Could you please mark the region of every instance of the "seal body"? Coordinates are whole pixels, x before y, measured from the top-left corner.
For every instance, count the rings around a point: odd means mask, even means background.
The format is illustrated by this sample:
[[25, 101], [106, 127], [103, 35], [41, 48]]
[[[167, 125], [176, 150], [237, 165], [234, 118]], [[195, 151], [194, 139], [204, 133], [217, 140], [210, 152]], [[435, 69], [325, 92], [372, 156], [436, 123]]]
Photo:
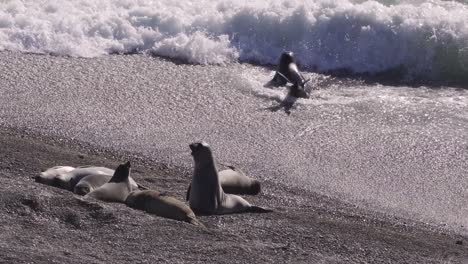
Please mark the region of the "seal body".
[[199, 225], [204, 226], [197, 219], [193, 211], [183, 202], [154, 190], [145, 190], [143, 191], [134, 191], [129, 194], [125, 201], [126, 205], [130, 207], [135, 209], [142, 210], [148, 213], [154, 214], [161, 217], [187, 222], [195, 225]]
[[78, 167], [74, 170], [69, 173], [71, 175], [70, 178], [67, 188], [68, 189], [72, 191], [74, 190], [75, 185], [79, 183], [84, 177], [91, 175], [107, 175], [111, 177], [114, 173], [114, 170], [111, 169], [106, 167], [92, 166], [80, 166], [82, 167]]
[[195, 164], [194, 173], [192, 178], [189, 199], [190, 208], [197, 214], [207, 215], [218, 214], [225, 214], [247, 212], [267, 212], [272, 211], [257, 206], [253, 206], [240, 196], [224, 193], [219, 180], [210, 147], [205, 143], [203, 142], [190, 144]]
[[85, 196], [92, 197], [96, 199], [108, 202], [125, 202], [128, 195], [132, 189], [129, 179], [131, 165], [129, 161], [127, 163], [119, 165], [115, 171], [112, 177], [108, 182], [92, 191]]
[[33, 177], [35, 181], [44, 184], [48, 185], [62, 188], [66, 188], [67, 185], [70, 180], [71, 175], [68, 173], [74, 170], [76, 168], [69, 166], [56, 166], [51, 168], [50, 168], [42, 172], [38, 175]]
[[283, 86], [290, 82], [293, 85], [290, 89], [289, 95], [294, 97], [301, 98], [310, 98], [307, 94], [304, 89], [304, 87], [308, 80], [305, 80], [301, 73], [300, 73], [293, 54], [292, 52], [283, 52], [280, 58], [277, 70], [273, 78], [269, 83], [274, 86]]
[[[94, 175], [93, 180], [89, 179], [93, 182], [94, 189], [100, 186], [95, 185], [103, 180], [102, 179], [106, 178], [111, 179], [115, 171], [111, 169], [106, 167], [90, 166], [81, 166], [70, 172], [71, 176], [70, 177], [69, 184], [67, 185], [67, 189], [74, 191], [76, 185], [84, 178], [91, 175]], [[133, 190], [138, 190], [138, 184], [129, 176], [129, 181]], [[102, 177], [96, 176], [98, 175], [105, 175]], [[106, 180], [103, 184], [107, 182]]]
[[91, 174], [82, 178], [74, 187], [73, 192], [80, 195], [85, 195], [89, 193], [110, 181], [112, 177], [111, 175], [101, 174]]
[[[247, 176], [244, 172], [239, 169], [229, 165], [224, 165], [230, 168], [218, 172], [219, 181], [224, 192], [230, 194], [253, 195], [257, 195], [261, 190], [261, 186], [259, 181]], [[189, 185], [186, 196], [186, 200], [188, 201], [190, 196], [191, 185]]]
[[279, 86], [283, 86], [290, 82], [292, 84], [297, 83], [303, 86], [306, 82], [302, 75], [300, 73], [297, 66], [295, 58], [293, 52], [283, 52], [280, 57], [278, 66], [277, 71], [272, 81]]
[[[90, 191], [86, 192], [87, 187], [91, 188], [90, 190], [97, 188], [109, 181], [114, 173], [114, 170], [106, 167], [92, 166], [83, 166], [75, 168], [70, 166], [57, 166], [50, 168], [34, 177], [35, 181], [38, 182], [72, 191], [79, 194], [84, 195]], [[139, 187], [137, 183], [129, 176], [129, 181], [133, 190], [137, 190]], [[87, 180], [82, 183], [78, 189], [78, 193], [74, 191], [76, 186], [80, 181], [88, 176]]]
[[218, 172], [219, 180], [223, 190], [225, 193], [234, 194], [238, 194], [257, 195], [261, 190], [260, 182], [248, 176], [239, 169], [232, 167], [229, 169], [223, 170]]

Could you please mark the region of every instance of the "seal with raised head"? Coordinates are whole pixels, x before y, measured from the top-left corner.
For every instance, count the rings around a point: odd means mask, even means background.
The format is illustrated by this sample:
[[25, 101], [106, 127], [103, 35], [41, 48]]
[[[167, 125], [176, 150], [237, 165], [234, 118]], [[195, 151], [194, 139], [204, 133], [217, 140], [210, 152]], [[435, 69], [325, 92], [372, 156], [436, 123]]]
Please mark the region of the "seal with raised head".
[[96, 199], [108, 202], [124, 202], [128, 195], [132, 190], [129, 178], [131, 166], [129, 161], [127, 163], [119, 165], [115, 171], [112, 177], [108, 182], [96, 189], [86, 195], [86, 197], [92, 197]]
[[189, 201], [189, 205], [194, 212], [199, 215], [226, 214], [248, 212], [271, 212], [271, 210], [252, 205], [240, 196], [225, 193], [222, 188], [220, 183], [211, 150], [207, 143], [202, 142], [200, 143], [194, 143], [190, 144], [191, 153], [194, 159], [195, 165], [194, 172], [191, 183], [191, 187]]
[[[229, 168], [218, 172], [219, 181], [224, 192], [229, 194], [252, 195], [257, 195], [261, 190], [261, 186], [259, 181], [248, 176], [240, 169], [234, 166], [217, 162], [220, 164]], [[188, 202], [190, 195], [191, 185], [189, 185], [186, 195], [186, 199]]]
[[190, 223], [196, 225], [205, 226], [200, 222], [199, 222], [194, 213], [189, 206], [173, 197], [164, 194], [154, 190], [145, 190], [143, 191], [134, 191], [130, 193], [127, 197], [125, 202], [127, 206], [135, 209], [142, 210], [148, 213], [156, 215], [162, 217]]
[[291, 84], [289, 95], [299, 98], [310, 98], [307, 94], [304, 89], [305, 84], [308, 82], [299, 71], [294, 56], [293, 52], [283, 52], [280, 57], [280, 58], [277, 70], [272, 80], [267, 84], [275, 86], [283, 86], [288, 83], [292, 83]]
[[71, 176], [71, 175], [68, 173], [72, 171], [76, 168], [69, 166], [57, 166], [50, 168], [33, 177], [35, 181], [44, 184], [56, 187], [65, 188], [66, 188], [66, 186], [70, 180]]

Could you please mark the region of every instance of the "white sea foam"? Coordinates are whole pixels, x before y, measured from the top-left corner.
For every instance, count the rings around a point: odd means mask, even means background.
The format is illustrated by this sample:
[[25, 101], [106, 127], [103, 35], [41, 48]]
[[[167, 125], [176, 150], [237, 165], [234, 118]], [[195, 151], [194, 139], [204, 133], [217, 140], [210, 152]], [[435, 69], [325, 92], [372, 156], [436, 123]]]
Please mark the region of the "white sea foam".
[[291, 50], [295, 52], [302, 65], [324, 71], [346, 68], [358, 73], [368, 72], [372, 73], [385, 71], [400, 67], [408, 71], [412, 77], [437, 78], [465, 78], [468, 69], [468, 6], [461, 3], [436, 0], [424, 1], [399, 1], [395, 0], [365, 1], [357, 0], [277, 1], [273, 0], [227, 1], [204, 0], [200, 1], [104, 0], [99, 1], [85, 0], [76, 1], [68, 0], [58, 1], [46, 0], [8, 0], [0, 2], [0, 50], [13, 50], [74, 56], [91, 57], [112, 53], [145, 52], [181, 59], [191, 63], [210, 64], [223, 64], [238, 60], [260, 63], [275, 63], [283, 50]]

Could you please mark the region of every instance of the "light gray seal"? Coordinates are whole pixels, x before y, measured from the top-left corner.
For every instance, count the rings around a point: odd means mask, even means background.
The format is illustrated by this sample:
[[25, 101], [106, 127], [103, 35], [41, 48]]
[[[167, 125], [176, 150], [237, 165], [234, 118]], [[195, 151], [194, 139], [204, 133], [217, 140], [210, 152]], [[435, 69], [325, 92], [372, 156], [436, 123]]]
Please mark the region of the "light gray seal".
[[112, 177], [109, 181], [100, 187], [87, 194], [85, 197], [92, 197], [96, 199], [108, 202], [120, 202], [124, 203], [128, 195], [132, 190], [129, 178], [131, 166], [129, 161], [127, 163], [119, 165], [115, 171]]
[[189, 204], [192, 210], [198, 215], [228, 214], [232, 213], [253, 212], [271, 212], [271, 210], [252, 205], [240, 196], [224, 193], [220, 183], [210, 147], [206, 143], [202, 142], [203, 143], [194, 143], [190, 144], [191, 153], [194, 159], [195, 165], [194, 172], [191, 183], [191, 187], [189, 200]]
[[[261, 190], [261, 186], [259, 181], [252, 178], [248, 176], [241, 170], [231, 165], [224, 164], [217, 162], [220, 164], [229, 168], [218, 172], [218, 177], [222, 188], [224, 192], [229, 194], [250, 195], [257, 195]], [[186, 199], [188, 202], [190, 195], [191, 185], [189, 185], [186, 195]]]
[[240, 169], [233, 166], [229, 166], [229, 168], [218, 172], [219, 179], [224, 192], [231, 194], [238, 194], [257, 195], [261, 190], [260, 182], [248, 176]]
[[108, 182], [109, 182], [112, 177], [111, 175], [99, 174], [92, 174], [84, 177], [74, 186], [73, 192], [76, 194], [81, 195], [85, 195], [89, 193], [103, 185]]
[[[75, 186], [84, 178], [88, 176], [94, 175], [94, 177], [89, 179], [88, 180], [93, 182], [94, 189], [101, 186], [96, 185], [104, 180], [103, 179], [107, 178], [108, 180], [100, 185], [107, 182], [111, 178], [115, 171], [112, 169], [106, 167], [90, 166], [81, 166], [70, 172], [71, 175], [69, 183], [67, 186], [67, 189], [73, 191], [75, 190]], [[139, 186], [133, 179], [134, 178], [129, 177], [129, 181], [133, 190], [137, 190]], [[96, 176], [100, 174], [102, 176]]]
[[78, 167], [74, 170], [68, 173], [71, 175], [67, 188], [68, 190], [73, 191], [76, 184], [77, 184], [85, 177], [91, 175], [104, 175], [111, 176], [114, 174], [114, 170], [111, 169], [106, 167], [94, 166], [82, 166]]
[[72, 171], [76, 168], [69, 166], [57, 166], [50, 168], [33, 177], [35, 181], [44, 184], [52, 186], [66, 189], [67, 184], [70, 181], [71, 175], [68, 173]]
[[300, 72], [299, 72], [293, 52], [283, 52], [280, 57], [280, 58], [277, 70], [272, 80], [267, 84], [274, 86], [284, 86], [288, 83], [291, 83], [290, 91], [288, 95], [298, 98], [309, 98], [309, 96], [304, 89], [305, 85], [311, 79], [306, 80]]
[[183, 202], [154, 190], [146, 190], [142, 191], [134, 191], [130, 193], [127, 197], [125, 202], [127, 206], [135, 209], [142, 210], [148, 213], [154, 214], [161, 217], [187, 222], [195, 225], [204, 226], [196, 217], [193, 211]]
[[[107, 181], [102, 183], [101, 185], [107, 182], [111, 178], [114, 173], [114, 170], [105, 167], [93, 166], [81, 166], [76, 168], [69, 166], [57, 166], [50, 168], [43, 172], [41, 172], [38, 176], [34, 177], [35, 181], [38, 182], [67, 190], [74, 191], [76, 185], [85, 177], [93, 175], [93, 178], [88, 179], [92, 185], [93, 189], [99, 187], [97, 184], [103, 181], [103, 179], [107, 179]], [[139, 186], [130, 176], [129, 180], [133, 190], [137, 190]], [[142, 189], [146, 189], [143, 186]]]

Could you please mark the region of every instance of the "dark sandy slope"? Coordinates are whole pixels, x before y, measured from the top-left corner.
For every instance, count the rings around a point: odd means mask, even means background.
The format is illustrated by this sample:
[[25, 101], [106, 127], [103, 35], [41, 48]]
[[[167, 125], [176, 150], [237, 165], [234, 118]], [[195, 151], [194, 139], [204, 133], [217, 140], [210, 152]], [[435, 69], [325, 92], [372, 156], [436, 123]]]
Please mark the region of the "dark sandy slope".
[[468, 263], [468, 238], [426, 225], [362, 210], [329, 198], [265, 182], [262, 194], [257, 197], [246, 197], [252, 203], [273, 208], [276, 212], [267, 214], [245, 214], [199, 217], [208, 229], [150, 215], [128, 208], [124, 205], [84, 201], [70, 192], [36, 183], [30, 178], [42, 169], [59, 164], [74, 165], [97, 164], [112, 167], [129, 158], [134, 164], [132, 175], [139, 182], [152, 188], [168, 192], [181, 200], [191, 176], [191, 168], [172, 168], [130, 153], [118, 154], [63, 140], [42, 138], [25, 132], [2, 129], [0, 135], [0, 258], [3, 263], [247, 263]]

